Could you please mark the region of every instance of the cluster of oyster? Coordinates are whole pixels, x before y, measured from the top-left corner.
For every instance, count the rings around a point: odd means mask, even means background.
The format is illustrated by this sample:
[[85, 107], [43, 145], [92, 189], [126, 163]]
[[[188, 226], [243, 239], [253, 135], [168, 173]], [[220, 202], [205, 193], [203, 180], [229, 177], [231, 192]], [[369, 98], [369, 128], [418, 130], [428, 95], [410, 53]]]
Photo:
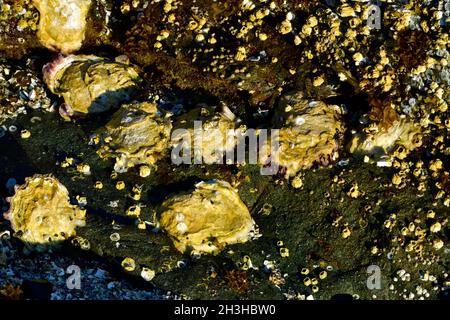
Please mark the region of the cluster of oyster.
[[113, 157], [116, 161], [114, 168], [115, 171], [120, 173], [125, 172], [130, 168], [139, 165], [147, 165], [150, 167], [155, 167], [157, 161], [163, 157], [167, 152], [169, 148], [170, 136], [172, 125], [169, 114], [160, 109], [154, 103], [145, 102], [121, 105], [123, 106], [114, 114], [110, 122], [101, 131], [101, 140], [105, 144], [99, 149], [98, 154], [102, 157]]
[[[63, 55], [79, 50], [83, 43], [87, 29], [88, 14], [91, 9], [92, 0], [71, 0], [65, 1], [43, 0], [32, 1], [39, 12], [39, 23], [37, 35], [41, 43], [47, 48], [61, 53], [58, 58], [44, 66], [43, 71], [45, 82], [52, 93], [62, 96], [65, 102], [60, 108], [60, 115], [69, 120], [107, 111], [131, 100], [138, 88], [141, 80], [135, 68], [117, 59], [113, 61], [92, 55]], [[4, 217], [11, 221], [11, 226], [18, 238], [31, 245], [36, 245], [40, 248], [48, 244], [64, 240], [75, 235], [75, 228], [85, 225], [85, 211], [70, 204], [68, 190], [55, 178], [51, 176], [36, 175], [27, 179], [24, 185], [17, 187], [15, 195], [9, 199], [11, 207]], [[0, 81], [5, 80], [7, 84], [0, 87], [7, 91], [0, 93], [0, 122], [7, 117], [16, 115], [26, 106], [36, 108], [48, 108], [51, 102], [45, 95], [44, 89], [39, 85], [40, 81], [25, 70], [14, 68], [2, 63], [0, 67], [1, 74]], [[159, 125], [159, 113], [154, 105], [142, 104], [140, 108], [124, 107], [111, 122], [119, 127], [111, 130], [111, 137], [126, 137], [122, 141], [113, 141], [118, 144], [123, 143], [123, 147], [136, 148], [138, 142], [133, 140], [136, 136], [142, 142], [141, 134], [149, 128], [143, 124]], [[134, 152], [129, 150], [125, 151], [130, 158], [134, 158], [133, 163], [150, 162], [149, 148]], [[150, 130], [146, 137], [154, 142], [152, 151], [156, 153], [165, 149], [158, 139], [163, 132]], [[117, 147], [114, 151], [117, 157], [124, 157], [121, 147]], [[133, 114], [137, 117], [131, 124], [127, 117]], [[170, 130], [169, 124], [165, 133], [168, 137]], [[143, 113], [149, 116], [142, 121]], [[9, 9], [8, 4], [0, 9]], [[140, 127], [140, 133], [133, 131]], [[17, 96], [19, 101], [13, 101]], [[120, 134], [119, 130], [126, 131]]]
[[175, 246], [180, 252], [184, 252], [193, 250], [200, 253], [216, 253], [222, 250], [226, 245], [246, 242], [255, 234], [256, 226], [247, 208], [231, 185], [224, 181], [199, 182], [192, 193], [177, 195], [165, 201], [160, 208], [161, 212], [159, 222], [162, 229], [166, 231], [173, 240]]
[[[375, 95], [371, 83], [384, 94], [396, 97], [393, 90], [399, 78], [390, 65], [390, 59], [415, 79], [426, 70], [425, 66], [408, 66], [399, 54], [382, 49], [375, 58], [364, 46], [370, 33], [367, 26], [361, 23], [368, 10], [364, 4], [348, 5], [345, 1], [335, 10], [339, 16], [329, 7], [310, 15], [301, 29], [297, 25], [292, 3], [288, 1], [280, 5], [275, 2], [256, 4], [247, 1], [238, 12], [248, 11], [248, 20], [243, 18], [238, 28], [229, 28], [243, 44], [221, 54], [202, 48], [186, 49], [188, 61], [206, 61], [205, 71], [216, 74], [213, 88], [217, 91], [219, 86], [248, 91], [253, 106], [265, 102], [281, 88], [287, 78], [300, 80], [293, 75], [305, 74], [301, 68], [283, 63], [307, 43], [312, 50], [302, 54], [298, 65], [302, 66], [316, 57], [329, 61], [329, 68], [335, 70], [342, 82], [346, 81], [371, 96]], [[44, 67], [44, 79], [50, 91], [63, 97], [65, 102], [59, 111], [65, 119], [75, 119], [121, 107], [99, 134], [102, 144], [98, 153], [102, 157], [115, 158], [115, 172], [126, 172], [129, 168], [142, 165], [153, 167], [166, 155], [170, 147], [177, 149], [188, 148], [190, 158], [198, 156], [191, 147], [199, 144], [202, 160], [206, 163], [213, 163], [235, 148], [235, 140], [228, 141], [229, 132], [235, 130], [238, 122], [227, 108], [221, 113], [210, 107], [197, 108], [178, 118], [173, 127], [171, 118], [154, 104], [148, 102], [125, 104], [131, 101], [139, 89], [141, 80], [135, 67], [123, 62], [110, 60], [92, 55], [70, 55], [59, 57]], [[246, 241], [254, 224], [247, 209], [231, 186], [224, 182], [200, 183], [193, 193], [174, 197], [164, 202], [160, 222], [161, 226], [174, 239], [176, 247], [182, 252], [190, 248], [203, 252], [216, 252], [227, 244]], [[339, 108], [321, 101], [312, 100], [299, 91], [281, 96], [273, 125], [279, 129], [278, 143], [280, 148], [274, 153], [268, 141], [260, 151], [282, 168], [287, 178], [316, 165], [328, 165], [336, 159], [344, 128]], [[26, 241], [41, 243], [53, 237], [63, 238], [74, 234], [71, 221], [80, 214], [68, 201], [67, 190], [52, 177], [37, 177], [29, 179], [24, 187], [19, 189], [11, 202], [11, 210], [8, 216], [19, 236]], [[37, 37], [46, 48], [66, 54], [80, 50], [86, 37], [88, 18], [94, 0], [33, 0], [40, 15]], [[388, 125], [366, 130], [365, 134], [354, 136], [349, 152], [373, 155], [388, 155], [394, 153], [401, 159], [410, 151], [420, 146], [422, 129], [408, 118], [400, 118]], [[195, 40], [198, 46], [213, 45], [221, 38], [209, 33], [210, 25], [223, 29], [229, 24], [227, 15], [221, 24], [205, 15], [195, 15], [188, 21], [189, 27], [176, 22], [175, 8], [168, 0], [165, 6], [164, 23], [155, 20], [147, 25], [159, 24], [154, 28], [145, 28], [160, 33], [155, 38], [154, 49], [164, 52], [166, 43], [174, 43], [181, 34]], [[47, 224], [35, 223], [34, 213], [42, 222], [53, 218], [53, 214], [60, 209], [73, 218], [60, 220], [54, 225], [58, 232], [51, 233]], [[276, 27], [277, 32], [267, 32], [265, 18], [269, 15], [285, 16]], [[403, 31], [413, 23], [408, 13], [401, 20], [391, 16], [396, 31]], [[292, 41], [285, 56], [272, 44], [289, 34]], [[327, 80], [320, 70], [315, 70], [313, 87], [324, 88]], [[141, 29], [130, 30], [129, 42], [139, 41]], [[336, 58], [340, 61], [349, 51], [352, 57], [342, 65], [332, 66]], [[436, 96], [445, 101], [447, 94], [436, 85]], [[433, 24], [420, 26], [425, 32], [435, 25], [439, 19], [433, 19]], [[218, 4], [214, 9], [225, 15], [224, 5]], [[164, 68], [171, 60], [167, 58], [158, 60]], [[187, 76], [186, 72], [174, 72], [176, 78]], [[159, 30], [160, 26], [170, 25], [174, 30]], [[448, 106], [439, 100], [443, 113]], [[149, 6], [148, 13], [161, 8]], [[253, 30], [258, 41], [248, 36]], [[361, 35], [363, 46], [356, 38], [356, 34]], [[444, 44], [448, 43], [448, 36], [441, 39]], [[181, 87], [188, 80], [178, 80]], [[201, 130], [201, 136], [196, 135], [195, 128]], [[31, 93], [21, 92], [32, 100]], [[58, 203], [62, 207], [51, 211]], [[180, 33], [176, 26], [186, 29]], [[354, 76], [349, 70], [360, 72]], [[40, 198], [49, 199], [44, 204]], [[371, 60], [373, 65], [364, 65]], [[195, 121], [201, 121], [198, 128]], [[263, 159], [263, 165], [270, 159]]]
[[10, 210], [3, 215], [6, 219], [10, 220], [12, 229], [15, 231], [15, 236], [19, 238], [30, 245], [34, 245], [38, 248], [43, 248], [47, 245], [68, 239], [76, 234], [76, 228], [85, 226], [85, 211], [74, 205], [70, 204], [68, 190], [57, 179], [50, 175], [36, 175], [26, 179], [25, 183], [21, 186], [16, 186], [16, 191], [14, 196], [8, 199], [10, 203]]

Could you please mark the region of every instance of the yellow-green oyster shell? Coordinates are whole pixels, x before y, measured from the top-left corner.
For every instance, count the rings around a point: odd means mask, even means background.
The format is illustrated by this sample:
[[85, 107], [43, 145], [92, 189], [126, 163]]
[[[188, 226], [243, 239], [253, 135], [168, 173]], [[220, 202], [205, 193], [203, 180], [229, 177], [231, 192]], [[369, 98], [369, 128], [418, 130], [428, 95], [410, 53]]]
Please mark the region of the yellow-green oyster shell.
[[344, 132], [344, 128], [339, 108], [334, 105], [329, 105], [321, 101], [308, 100], [303, 98], [301, 93], [294, 93], [282, 96], [276, 115], [275, 125], [279, 129], [278, 136], [279, 148], [277, 152], [272, 152], [270, 145], [270, 139], [263, 145], [260, 159], [262, 164], [266, 164], [270, 154], [270, 159], [285, 171], [285, 177], [295, 176], [300, 170], [310, 168], [316, 164], [327, 165], [336, 159], [341, 136]]
[[[217, 163], [222, 160], [226, 152], [234, 150], [236, 143], [236, 133], [239, 128], [243, 134], [246, 128], [243, 126], [237, 128], [234, 114], [226, 107], [223, 107], [221, 111], [216, 111], [216, 108], [208, 106], [203, 106], [194, 109], [183, 115], [178, 118], [174, 125], [174, 129], [171, 142], [173, 148], [181, 149], [182, 144], [186, 146], [182, 149], [190, 151], [190, 159], [199, 158], [200, 155], [195, 154], [194, 149], [196, 145], [201, 152], [202, 159], [202, 163], [210, 164]], [[195, 120], [200, 124], [195, 132]], [[229, 135], [229, 140], [226, 139]]]
[[168, 233], [173, 240], [175, 247], [181, 252], [192, 250], [201, 253], [216, 253], [222, 250], [227, 244], [244, 243], [250, 239], [255, 229], [255, 224], [247, 208], [231, 185], [224, 181], [199, 182], [192, 193], [177, 195], [165, 201], [161, 208], [162, 213], [159, 221], [160, 227]]
[[151, 166], [155, 166], [156, 162], [167, 154], [169, 148], [170, 134], [172, 126], [170, 115], [162, 111], [154, 103], [144, 102], [123, 105], [113, 116], [111, 120], [100, 134], [105, 142], [98, 152], [102, 157], [114, 157], [116, 161], [114, 168], [116, 172], [126, 172], [128, 169], [137, 165], [144, 164]]
[[70, 204], [69, 199], [69, 193], [65, 186], [60, 183], [57, 179], [50, 175], [35, 175], [26, 179], [25, 183], [16, 190], [15, 194], [10, 200], [10, 209], [5, 216], [10, 220], [12, 229], [15, 231], [15, 235], [23, 241], [32, 245], [44, 245], [52, 242], [65, 240], [70, 237], [75, 236], [77, 227], [81, 227], [85, 225], [85, 211], [74, 205]]
[[101, 113], [120, 106], [123, 102], [127, 102], [138, 89], [141, 80], [137, 72], [132, 66], [122, 63], [91, 55], [82, 55], [78, 56], [70, 55], [72, 56], [62, 57], [44, 67], [44, 79], [50, 90], [54, 93], [63, 97], [65, 102], [65, 107], [60, 112], [64, 118], [82, 117], [92, 113]]
[[422, 146], [422, 131], [421, 126], [406, 118], [402, 118], [396, 121], [387, 129], [378, 129], [373, 132], [369, 132], [365, 134], [358, 134], [354, 136], [350, 144], [350, 152], [364, 154], [372, 156], [395, 155], [400, 157], [401, 159], [407, 156], [410, 151]]
[[76, 51], [80, 49], [85, 38], [86, 28], [86, 20], [91, 6], [92, 0], [32, 0], [40, 14], [37, 36], [42, 44], [49, 49], [67, 54]]

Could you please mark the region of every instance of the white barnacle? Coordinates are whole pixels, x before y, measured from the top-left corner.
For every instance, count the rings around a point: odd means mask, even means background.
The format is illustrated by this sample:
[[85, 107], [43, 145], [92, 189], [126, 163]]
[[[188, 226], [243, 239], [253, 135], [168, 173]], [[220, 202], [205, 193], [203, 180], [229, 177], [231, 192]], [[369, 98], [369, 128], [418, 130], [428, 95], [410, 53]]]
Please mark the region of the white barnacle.
[[175, 216], [176, 221], [180, 222], [184, 221], [185, 217], [183, 214], [184, 213], [179, 212], [177, 213], [176, 214], [176, 218]]
[[304, 124], [305, 122], [305, 121], [304, 117], [299, 116], [295, 118], [295, 124], [299, 126]]
[[180, 233], [184, 233], [188, 230], [188, 226], [185, 223], [181, 222], [177, 224], [177, 229]]

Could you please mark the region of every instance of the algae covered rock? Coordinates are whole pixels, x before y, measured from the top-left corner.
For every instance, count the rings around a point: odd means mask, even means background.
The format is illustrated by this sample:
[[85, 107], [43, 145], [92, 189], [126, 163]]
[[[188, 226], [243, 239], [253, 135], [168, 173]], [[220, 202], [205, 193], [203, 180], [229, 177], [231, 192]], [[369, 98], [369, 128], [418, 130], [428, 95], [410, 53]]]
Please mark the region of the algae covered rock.
[[[278, 150], [269, 150], [269, 143], [263, 144], [263, 155], [270, 155], [271, 161], [274, 161], [284, 170], [287, 177], [292, 176], [301, 170], [310, 168], [316, 164], [327, 165], [336, 159], [341, 137], [344, 130], [343, 123], [340, 118], [340, 111], [337, 106], [327, 104], [321, 101], [312, 101], [303, 98], [300, 92], [292, 94], [288, 94], [282, 97], [275, 116], [275, 126], [279, 129], [278, 134]], [[262, 163], [268, 162], [263, 158]]]
[[5, 213], [5, 218], [10, 220], [12, 229], [15, 231], [15, 236], [30, 245], [46, 245], [56, 241], [63, 241], [75, 235], [77, 227], [81, 227], [85, 225], [85, 211], [74, 205], [70, 204], [68, 190], [57, 179], [50, 175], [36, 175], [26, 179], [25, 184], [17, 188], [14, 196], [9, 199], [10, 205], [9, 211]]
[[60, 114], [67, 119], [86, 116], [89, 114], [101, 113], [117, 107], [124, 102], [130, 101], [132, 97], [137, 91], [141, 80], [137, 72], [132, 66], [122, 63], [91, 55], [71, 55], [66, 57], [62, 56], [58, 57], [55, 61], [45, 65], [43, 71], [44, 75], [44, 79], [50, 90], [54, 93], [63, 97], [65, 102], [60, 109]]
[[255, 224], [247, 208], [230, 184], [224, 181], [199, 182], [192, 193], [177, 195], [165, 201], [161, 206], [160, 227], [168, 233], [173, 240], [175, 246], [179, 251], [184, 252], [191, 250], [202, 253], [216, 253], [223, 249], [227, 244], [243, 243], [249, 240], [255, 233]]
[[113, 116], [111, 120], [100, 134], [104, 144], [97, 153], [102, 157], [112, 157], [116, 159], [114, 168], [116, 172], [125, 172], [131, 167], [138, 165], [147, 165], [150, 167], [154, 167], [157, 161], [167, 154], [169, 147], [169, 142], [172, 125], [170, 115], [161, 110], [154, 103], [144, 102], [123, 105]]
[[87, 24], [86, 21], [93, 0], [67, 0], [63, 1], [55, 0], [34, 0], [33, 2], [40, 13], [40, 17], [37, 35], [42, 45], [49, 49], [66, 53], [70, 53], [80, 49], [85, 38], [86, 28]]

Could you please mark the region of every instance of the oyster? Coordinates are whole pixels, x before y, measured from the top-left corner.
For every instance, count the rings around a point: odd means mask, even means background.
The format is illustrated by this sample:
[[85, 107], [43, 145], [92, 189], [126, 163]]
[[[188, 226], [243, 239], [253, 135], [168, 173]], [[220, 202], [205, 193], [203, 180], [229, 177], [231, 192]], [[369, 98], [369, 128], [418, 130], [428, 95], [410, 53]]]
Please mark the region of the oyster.
[[73, 117], [82, 117], [92, 113], [99, 113], [107, 111], [112, 108], [118, 107], [122, 103], [131, 100], [132, 95], [137, 91], [141, 80], [136, 70], [132, 67], [126, 64], [91, 55], [71, 55], [66, 57], [60, 56], [54, 61], [44, 66], [43, 70], [45, 83], [53, 93], [60, 95], [64, 98], [65, 103], [60, 109], [60, 113], [64, 118], [69, 119]]
[[25, 184], [16, 188], [15, 195], [9, 199], [10, 205], [9, 211], [4, 214], [5, 218], [9, 220], [16, 236], [28, 244], [35, 245], [45, 245], [55, 241], [62, 241], [76, 234], [75, 228], [85, 226], [85, 211], [76, 206], [70, 204], [68, 190], [57, 179], [50, 175], [36, 175], [26, 179]]
[[204, 253], [218, 253], [226, 244], [244, 243], [250, 239], [255, 229], [255, 224], [247, 208], [231, 185], [224, 181], [198, 182], [195, 190], [189, 194], [177, 195], [165, 201], [161, 206], [160, 227], [168, 233], [173, 240], [176, 248], [183, 253], [189, 249]]
[[111, 120], [106, 126], [105, 130], [101, 133], [101, 137], [105, 144], [100, 148], [99, 153], [101, 157], [113, 157], [117, 160], [114, 168], [116, 172], [125, 172], [131, 167], [142, 164], [154, 167], [156, 162], [166, 154], [169, 148], [169, 142], [172, 125], [170, 115], [158, 109], [155, 104], [147, 102], [123, 105], [113, 116]]
[[[189, 154], [189, 159], [194, 158], [195, 163], [201, 163], [202, 161], [207, 164], [221, 163], [226, 152], [234, 150], [236, 144], [235, 141], [236, 133], [235, 135], [236, 121], [234, 114], [228, 108], [224, 106], [221, 112], [217, 112], [214, 107], [205, 106], [193, 109], [186, 114], [180, 117], [175, 123], [171, 142], [174, 150], [182, 150]], [[245, 130], [242, 126], [241, 131]]]
[[344, 130], [343, 124], [340, 119], [340, 112], [338, 106], [330, 105], [320, 101], [312, 101], [301, 98], [303, 94], [299, 93], [289, 94], [281, 98], [275, 118], [275, 125], [279, 127], [278, 138], [278, 143], [279, 147], [275, 155], [271, 149], [271, 142], [267, 141], [261, 148], [261, 156], [260, 160], [261, 164], [267, 164], [268, 161], [274, 161], [284, 170], [286, 178], [293, 176], [301, 170], [310, 168], [316, 164], [327, 165], [336, 159], [341, 137]]
[[422, 138], [421, 127], [410, 120], [403, 118], [395, 121], [390, 127], [386, 128], [382, 127], [379, 130], [377, 126], [373, 131], [366, 134], [358, 134], [353, 137], [350, 146], [350, 152], [364, 154], [371, 156], [378, 157], [391, 154], [394, 154], [402, 159], [412, 150], [416, 149], [422, 145]]
[[37, 35], [41, 43], [49, 49], [67, 54], [76, 51], [80, 49], [85, 38], [87, 17], [91, 6], [92, 0], [67, 0], [63, 1], [55, 0], [33, 0], [33, 2], [40, 13], [40, 20]]

